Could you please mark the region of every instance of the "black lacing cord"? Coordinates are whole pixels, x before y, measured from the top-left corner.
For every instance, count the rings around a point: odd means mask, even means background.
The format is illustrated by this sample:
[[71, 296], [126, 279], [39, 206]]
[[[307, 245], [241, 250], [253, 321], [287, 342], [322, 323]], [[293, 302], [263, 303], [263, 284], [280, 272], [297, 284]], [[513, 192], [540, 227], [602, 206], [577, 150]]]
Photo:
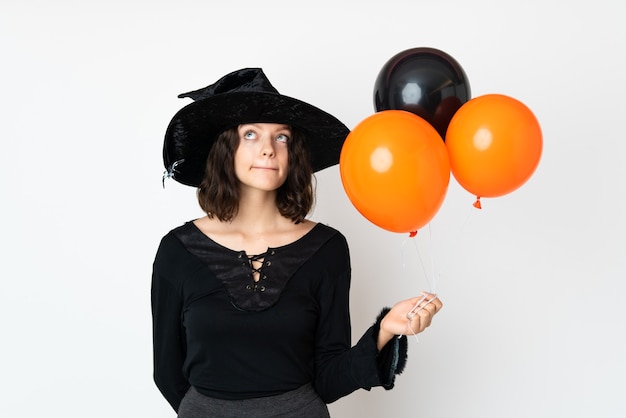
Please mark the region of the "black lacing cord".
[[[249, 265], [251, 270], [253, 274], [257, 272], [260, 276], [261, 274], [261, 270], [263, 266], [263, 261], [267, 254], [267, 252], [264, 252], [264, 253], [256, 255], [248, 256]], [[261, 264], [258, 268], [254, 268], [253, 262], [260, 262]]]

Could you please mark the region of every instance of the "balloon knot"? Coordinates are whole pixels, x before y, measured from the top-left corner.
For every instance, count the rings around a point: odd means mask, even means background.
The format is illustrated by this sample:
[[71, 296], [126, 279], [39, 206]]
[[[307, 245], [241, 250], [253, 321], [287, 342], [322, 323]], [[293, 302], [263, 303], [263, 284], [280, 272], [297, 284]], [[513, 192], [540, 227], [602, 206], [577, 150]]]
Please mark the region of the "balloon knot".
[[476, 201], [474, 202], [473, 206], [478, 209], [482, 209], [481, 203], [480, 201], [480, 197], [477, 197]]
[[412, 238], [416, 236], [418, 232], [416, 231], [411, 231], [409, 235], [410, 238]]

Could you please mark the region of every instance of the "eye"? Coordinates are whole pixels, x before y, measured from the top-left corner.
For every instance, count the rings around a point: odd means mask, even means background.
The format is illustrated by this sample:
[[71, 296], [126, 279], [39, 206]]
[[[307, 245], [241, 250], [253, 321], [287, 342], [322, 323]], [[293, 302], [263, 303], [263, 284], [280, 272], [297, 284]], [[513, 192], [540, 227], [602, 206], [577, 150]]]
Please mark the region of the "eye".
[[256, 137], [256, 133], [250, 129], [243, 134], [243, 138], [248, 140], [255, 139]]
[[289, 136], [285, 134], [279, 134], [275, 139], [277, 142], [286, 143], [290, 140]]

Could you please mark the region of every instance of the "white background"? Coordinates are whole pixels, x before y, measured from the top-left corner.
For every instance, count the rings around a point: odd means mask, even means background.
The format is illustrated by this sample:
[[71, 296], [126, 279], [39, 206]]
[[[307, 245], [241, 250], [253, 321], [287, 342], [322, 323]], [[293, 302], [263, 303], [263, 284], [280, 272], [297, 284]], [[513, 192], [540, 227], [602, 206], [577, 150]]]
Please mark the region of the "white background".
[[161, 141], [169, 119], [188, 101], [175, 98], [178, 93], [205, 86], [230, 71], [249, 66], [261, 66], [280, 92], [307, 101], [335, 114], [351, 128], [373, 113], [373, 82], [385, 61], [409, 47], [434, 47], [451, 54], [466, 71], [474, 97], [494, 92], [515, 97], [533, 110], [544, 131], [544, 152], [538, 169], [526, 184], [507, 196], [483, 200], [482, 211], [472, 208], [473, 198], [452, 179], [444, 205], [431, 224], [415, 237], [418, 253], [404, 235], [387, 232], [362, 219], [345, 196], [336, 166], [318, 174], [318, 204], [312, 216], [341, 230], [350, 242], [354, 268], [352, 302], [354, 340], [372, 323], [380, 308], [429, 287], [418, 258], [436, 275], [436, 289], [446, 305], [430, 329], [410, 343], [409, 364], [393, 390], [359, 391], [331, 405], [334, 417], [626, 417], [626, 318], [625, 130], [626, 14], [620, 1], [416, 1], [224, 1], [3, 1], [0, 19], [1, 200], [0, 235], [0, 417], [171, 417], [175, 416], [152, 382], [149, 296], [151, 265], [161, 235], [200, 214], [193, 190], [171, 181], [162, 189]]

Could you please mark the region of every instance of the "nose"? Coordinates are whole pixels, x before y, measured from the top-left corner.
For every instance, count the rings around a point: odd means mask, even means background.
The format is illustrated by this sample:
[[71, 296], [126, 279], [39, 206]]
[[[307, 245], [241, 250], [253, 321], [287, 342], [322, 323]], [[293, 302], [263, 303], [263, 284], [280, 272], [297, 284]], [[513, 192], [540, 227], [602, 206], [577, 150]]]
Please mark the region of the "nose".
[[270, 158], [274, 157], [275, 153], [274, 147], [274, 143], [271, 137], [269, 136], [265, 136], [261, 144], [261, 155], [264, 157]]

